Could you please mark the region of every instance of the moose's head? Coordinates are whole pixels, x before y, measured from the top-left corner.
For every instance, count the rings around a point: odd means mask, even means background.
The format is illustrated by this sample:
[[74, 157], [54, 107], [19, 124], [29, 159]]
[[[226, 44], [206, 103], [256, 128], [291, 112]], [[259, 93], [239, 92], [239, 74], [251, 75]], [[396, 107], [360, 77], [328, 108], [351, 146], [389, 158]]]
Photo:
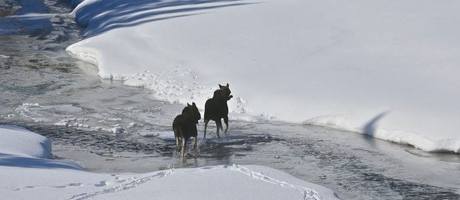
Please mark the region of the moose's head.
[[229, 100], [234, 96], [232, 95], [231, 94], [231, 90], [229, 89], [229, 85], [227, 82], [226, 86], [223, 86], [219, 84], [219, 87], [222, 92], [223, 90], [224, 99], [225, 97], [228, 101]]
[[192, 104], [191, 106], [188, 102], [187, 105], [187, 107], [183, 110], [187, 110], [188, 114], [188, 116], [189, 116], [194, 120], [196, 120], [196, 124], [198, 124], [198, 122], [201, 118], [201, 115], [195, 103], [196, 102], [192, 102]]

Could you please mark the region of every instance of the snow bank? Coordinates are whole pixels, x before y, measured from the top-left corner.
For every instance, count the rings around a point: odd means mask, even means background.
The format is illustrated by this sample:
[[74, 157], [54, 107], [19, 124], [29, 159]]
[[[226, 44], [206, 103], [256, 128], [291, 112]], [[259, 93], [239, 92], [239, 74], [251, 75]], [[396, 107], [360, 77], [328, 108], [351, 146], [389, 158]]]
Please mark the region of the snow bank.
[[211, 166], [199, 168], [173, 169], [142, 174], [96, 174], [83, 171], [80, 166], [49, 159], [43, 159], [50, 155], [51, 147], [51, 142], [44, 137], [20, 127], [0, 125], [0, 176], [2, 180], [0, 184], [0, 191], [3, 199], [101, 199], [117, 200], [122, 199], [188, 199], [192, 200], [221, 199], [259, 199], [263, 200], [278, 199], [309, 199], [313, 200], [328, 199], [338, 199], [337, 194], [327, 188], [301, 180], [280, 171], [266, 167], [258, 166], [241, 166], [237, 165], [225, 166]]
[[42, 158], [46, 158], [50, 157], [51, 153], [51, 141], [47, 138], [38, 134], [29, 131], [24, 128], [16, 126], [8, 125], [0, 125], [0, 154], [10, 154], [23, 156], [30, 157]]
[[355, 128], [348, 119], [342, 116], [321, 116], [312, 118], [301, 123], [306, 125], [321, 126], [335, 129], [342, 130], [364, 134], [380, 139], [400, 144], [409, 145], [422, 150], [429, 152], [449, 152], [460, 153], [460, 139], [454, 139], [440, 140], [434, 141], [415, 133], [409, 131], [393, 130], [386, 130], [378, 127], [377, 120], [387, 114], [383, 114], [376, 118], [373, 123], [369, 123], [368, 125], [363, 128]]
[[0, 175], [3, 180], [0, 184], [0, 190], [4, 199], [108, 199], [112, 200], [125, 199], [163, 199], [167, 200], [178, 199], [202, 200], [213, 199], [259, 199], [264, 200], [277, 199], [305, 199], [310, 200], [331, 199], [338, 199], [337, 195], [331, 190], [321, 186], [300, 180], [280, 171], [260, 166], [245, 166], [234, 165], [230, 166], [215, 166], [189, 169], [173, 169], [143, 174], [125, 174], [121, 175], [111, 174], [97, 174], [74, 170], [61, 170], [14, 168], [0, 168]]
[[449, 152], [460, 153], [460, 140], [458, 139], [441, 140], [433, 141], [417, 134], [412, 132], [406, 131], [398, 131], [400, 130], [388, 131], [383, 129], [379, 129], [374, 132], [368, 134], [374, 137], [396, 143], [401, 144], [405, 144], [413, 146], [416, 148], [429, 152]]
[[71, 6], [74, 7], [83, 6], [83, 5], [97, 1], [98, 0], [70, 0]]
[[350, 122], [349, 120], [342, 116], [334, 116], [330, 115], [332, 116], [320, 116], [312, 118], [303, 122], [303, 124], [308, 125], [321, 126], [328, 127], [336, 129], [349, 131], [354, 132], [359, 132]]
[[[144, 87], [155, 91], [155, 98], [182, 103], [194, 101], [202, 108], [206, 99], [211, 96], [218, 83], [229, 83], [235, 97], [229, 102], [232, 113], [296, 122], [325, 115], [346, 117], [353, 125], [316, 118], [315, 122], [365, 133], [370, 126], [373, 134], [378, 130], [399, 130], [371, 135], [379, 138], [412, 145], [425, 150], [443, 149], [458, 152], [458, 123], [460, 119], [460, 83], [457, 76], [460, 72], [460, 49], [457, 44], [460, 28], [451, 25], [460, 23], [460, 13], [456, 9], [458, 2], [454, 1], [351, 1], [326, 0], [322, 1], [284, 0], [238, 1], [168, 1], [88, 0], [74, 10], [77, 22], [87, 27], [83, 31], [86, 39], [66, 48], [71, 54], [98, 66], [100, 78], [123, 80], [126, 85]], [[379, 127], [371, 127], [378, 122]]]

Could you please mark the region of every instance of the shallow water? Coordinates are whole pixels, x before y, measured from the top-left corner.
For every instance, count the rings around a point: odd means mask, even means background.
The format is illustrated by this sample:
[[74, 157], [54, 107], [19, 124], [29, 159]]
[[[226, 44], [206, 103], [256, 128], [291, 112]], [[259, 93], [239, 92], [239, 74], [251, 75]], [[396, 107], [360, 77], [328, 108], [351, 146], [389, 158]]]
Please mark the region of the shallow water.
[[[297, 177], [336, 190], [343, 199], [460, 199], [460, 157], [456, 154], [436, 154], [423, 152], [408, 146], [394, 144], [353, 133], [317, 127], [279, 122], [260, 122], [230, 121], [229, 135], [221, 139], [215, 139], [215, 126], [211, 123], [210, 132], [206, 141], [201, 140], [198, 150], [188, 149], [186, 162], [182, 163], [175, 146], [171, 125], [172, 120], [183, 106], [153, 99], [152, 92], [143, 89], [123, 86], [120, 82], [101, 81], [96, 75], [96, 69], [92, 66], [78, 61], [68, 56], [64, 50], [66, 46], [80, 39], [80, 30], [71, 17], [65, 14], [71, 10], [60, 1], [27, 1], [41, 6], [27, 8], [27, 12], [58, 13], [32, 26], [16, 17], [0, 23], [13, 23], [23, 31], [11, 31], [0, 35], [0, 119], [0, 123], [20, 125], [53, 139], [53, 158], [80, 164], [89, 171], [100, 172], [147, 172], [174, 167], [191, 167], [221, 164], [250, 164], [263, 165], [282, 170]], [[201, 122], [198, 127], [202, 135], [203, 126]]]

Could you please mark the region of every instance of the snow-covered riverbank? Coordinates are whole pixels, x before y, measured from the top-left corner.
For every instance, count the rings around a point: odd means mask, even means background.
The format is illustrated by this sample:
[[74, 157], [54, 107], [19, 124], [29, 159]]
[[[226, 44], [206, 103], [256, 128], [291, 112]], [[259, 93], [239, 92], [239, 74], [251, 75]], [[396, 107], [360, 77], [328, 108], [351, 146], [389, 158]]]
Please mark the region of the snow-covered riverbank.
[[[347, 115], [332, 115], [316, 117], [306, 120], [301, 116], [302, 124], [281, 122], [275, 119], [288, 120], [267, 111], [284, 106], [276, 103], [281, 101], [279, 96], [273, 95], [266, 101], [271, 104], [260, 113], [252, 108], [250, 98], [246, 98], [245, 92], [250, 91], [229, 80], [235, 97], [231, 102], [232, 112], [229, 137], [216, 139], [212, 128], [208, 140], [201, 143], [199, 151], [190, 151], [184, 164], [175, 154], [171, 128], [171, 120], [184, 107], [179, 104], [172, 104], [157, 99], [184, 102], [192, 96], [197, 103], [209, 93], [221, 79], [213, 78], [214, 74], [197, 74], [204, 71], [223, 70], [207, 68], [185, 68], [190, 65], [186, 59], [183, 65], [161, 69], [165, 72], [144, 71], [133, 76], [126, 76], [124, 82], [100, 81], [90, 66], [87, 73], [76, 66], [76, 61], [65, 54], [64, 48], [78, 39], [79, 31], [70, 15], [58, 5], [63, 1], [25, 1], [43, 4], [50, 8], [50, 13], [26, 13], [26, 17], [17, 16], [9, 19], [18, 22], [15, 27], [25, 26], [24, 30], [43, 30], [20, 32], [25, 35], [1, 36], [0, 57], [0, 123], [24, 126], [35, 134], [16, 126], [3, 126], [8, 133], [0, 131], [0, 175], [5, 181], [0, 184], [0, 189], [7, 199], [83, 199], [93, 197], [97, 199], [114, 198], [152, 198], [155, 194], [179, 198], [183, 193], [161, 190], [152, 195], [151, 187], [171, 189], [162, 182], [174, 184], [185, 179], [202, 181], [204, 177], [226, 196], [237, 195], [239, 199], [254, 195], [259, 197], [283, 195], [282, 197], [315, 194], [308, 189], [313, 189], [324, 199], [330, 194], [332, 199], [336, 198], [330, 190], [315, 189], [309, 182], [325, 186], [336, 192], [344, 199], [459, 199], [459, 162], [458, 154], [427, 153], [406, 145], [399, 145], [336, 129], [361, 132], [363, 128], [355, 125], [356, 121]], [[216, 14], [224, 9], [242, 8], [246, 6], [269, 6], [266, 2], [251, 4], [245, 1], [181, 1], [151, 3], [160, 16], [173, 15], [176, 11], [186, 13], [201, 10], [207, 13], [171, 18], [165, 21]], [[375, 131], [393, 112], [374, 116], [364, 128], [377, 137], [403, 144], [407, 141], [416, 141], [418, 147], [427, 151], [455, 149], [455, 142], [450, 141], [437, 145], [436, 139], [428, 140], [417, 134]], [[226, 194], [235, 190], [247, 191], [248, 187], [242, 188], [220, 184], [222, 177], [249, 184], [253, 189], [269, 189], [276, 194], [247, 192]], [[117, 13], [137, 17], [139, 10], [149, 11], [149, 7], [141, 0], [135, 8], [128, 4], [117, 5]], [[33, 29], [27, 29], [29, 24], [17, 19], [29, 19], [33, 22], [35, 18], [52, 21], [52, 27], [33, 24]], [[104, 9], [109, 9], [116, 4], [89, 0], [79, 6], [102, 3]], [[258, 90], [263, 93], [270, 87], [279, 94], [284, 94], [270, 83]], [[139, 18], [124, 28], [148, 22]], [[88, 15], [86, 19], [105, 19], [101, 11], [99, 16]], [[113, 29], [103, 34], [118, 30], [121, 26], [104, 23]], [[265, 81], [264, 77], [255, 79], [246, 86], [260, 85], [254, 81]], [[212, 192], [198, 198], [202, 199], [216, 195]], [[245, 84], [248, 80], [229, 74]], [[159, 91], [152, 86], [153, 80], [157, 81]], [[142, 86], [146, 88], [125, 87], [122, 83], [134, 86]], [[162, 3], [162, 9], [156, 9], [157, 3]], [[185, 81], [174, 87], [176, 80]], [[19, 136], [21, 140], [13, 141], [14, 136]], [[179, 169], [175, 167], [193, 167], [188, 169]], [[204, 83], [208, 79], [217, 83]], [[47, 159], [51, 151], [53, 160]], [[198, 130], [204, 130], [200, 122]], [[39, 133], [49, 138], [45, 138], [34, 133]], [[282, 86], [286, 81], [279, 79]], [[293, 98], [292, 104], [299, 103]], [[231, 37], [223, 34], [223, 38]], [[280, 70], [274, 70], [282, 75]]]
[[455, 44], [460, 30], [450, 24], [457, 24], [460, 12], [455, 12], [458, 2], [452, 1], [438, 2], [433, 1], [421, 2], [416, 1], [396, 2], [357, 1], [353, 2], [331, 1], [268, 0], [258, 1], [165, 1], [87, 0], [74, 10], [77, 22], [85, 27], [84, 31], [85, 39], [67, 48], [70, 53], [79, 58], [94, 64], [99, 68], [99, 76], [108, 79], [124, 80], [125, 85], [144, 87], [154, 91], [154, 98], [183, 103], [195, 101], [201, 109], [218, 84], [229, 82], [236, 98], [231, 101], [232, 119], [258, 120], [253, 116], [331, 127], [368, 134], [377, 138], [403, 144], [408, 144], [429, 152], [460, 152], [457, 123], [460, 119], [458, 102], [460, 98], [459, 84], [456, 75], [460, 73], [458, 66], [460, 49]]

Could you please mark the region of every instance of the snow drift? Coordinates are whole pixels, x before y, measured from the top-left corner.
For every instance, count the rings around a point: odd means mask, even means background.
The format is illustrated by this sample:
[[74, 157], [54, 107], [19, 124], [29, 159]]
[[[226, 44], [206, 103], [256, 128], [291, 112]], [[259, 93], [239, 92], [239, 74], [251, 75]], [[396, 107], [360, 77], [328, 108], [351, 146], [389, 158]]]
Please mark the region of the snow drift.
[[51, 153], [51, 141], [47, 138], [18, 126], [8, 125], [0, 125], [0, 153], [10, 154], [31, 157], [42, 158], [46, 158], [50, 157]]
[[[48, 159], [51, 155], [51, 141], [47, 138], [36, 133], [29, 131], [22, 127], [11, 125], [0, 125], [0, 172], [5, 168], [45, 168], [52, 169], [50, 168], [69, 169], [83, 169], [79, 166], [74, 164], [66, 163]], [[9, 183], [9, 177], [2, 177], [2, 182]], [[9, 176], [17, 176], [16, 172]]]
[[86, 39], [66, 48], [71, 54], [98, 66], [100, 78], [123, 80], [126, 85], [142, 87], [155, 91], [155, 98], [182, 103], [194, 101], [203, 109], [205, 100], [211, 96], [218, 83], [224, 84], [228, 82], [236, 98], [230, 100], [232, 113], [296, 122], [309, 121], [315, 124], [318, 116], [343, 116], [351, 122], [345, 125], [345, 129], [369, 134], [378, 138], [411, 145], [427, 151], [448, 151], [459, 152], [458, 125], [460, 118], [460, 83], [457, 76], [460, 72], [460, 49], [457, 44], [460, 28], [452, 25], [460, 22], [460, 13], [456, 11], [457, 1], [384, 1], [310, 1], [294, 0], [226, 1], [188, 0], [176, 1], [86, 0], [74, 10], [77, 22], [85, 27], [83, 33]]

